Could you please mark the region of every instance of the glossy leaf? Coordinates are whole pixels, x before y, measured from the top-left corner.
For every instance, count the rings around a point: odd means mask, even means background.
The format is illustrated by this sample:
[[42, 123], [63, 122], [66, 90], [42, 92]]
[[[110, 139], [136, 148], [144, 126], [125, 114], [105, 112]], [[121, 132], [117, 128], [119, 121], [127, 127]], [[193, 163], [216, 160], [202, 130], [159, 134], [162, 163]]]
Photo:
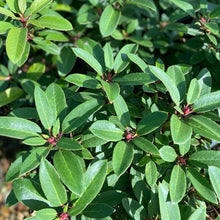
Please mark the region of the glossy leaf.
[[182, 199], [185, 193], [186, 189], [186, 178], [185, 173], [181, 167], [177, 165], [175, 165], [172, 170], [171, 176], [170, 179], [169, 188], [170, 186], [170, 193], [171, 201], [175, 203], [179, 203]]
[[128, 65], [130, 61], [130, 60], [127, 55], [129, 53], [134, 53], [136, 52], [138, 48], [137, 45], [133, 44], [128, 44], [121, 48], [121, 49], [118, 53], [115, 59], [114, 65], [114, 69], [115, 73], [118, 73], [123, 71]]
[[127, 3], [125, 4], [133, 4], [141, 8], [141, 9], [145, 9], [146, 10], [151, 9], [155, 11], [156, 11], [156, 7], [154, 3], [152, 1], [144, 0], [129, 0], [125, 2]]
[[109, 43], [106, 43], [104, 47], [103, 48], [104, 52], [104, 56], [105, 64], [108, 71], [109, 69], [109, 71], [113, 69], [114, 61], [114, 59], [112, 49]]
[[145, 177], [147, 182], [150, 186], [152, 188], [156, 183], [158, 176], [157, 172], [157, 168], [154, 162], [152, 161], [150, 161], [146, 164], [145, 169]]
[[133, 159], [134, 154], [133, 150], [133, 146], [130, 144], [126, 144], [125, 142], [121, 141], [119, 142], [118, 142], [114, 148], [112, 159], [113, 169], [115, 173], [117, 176], [121, 176], [128, 168], [130, 166]]
[[179, 145], [179, 150], [181, 155], [185, 155], [190, 149], [191, 143], [191, 139], [189, 139], [184, 143]]
[[101, 88], [101, 84], [94, 78], [83, 74], [79, 74], [75, 73], [70, 75], [65, 79], [65, 80], [78, 86], [81, 87], [89, 88], [94, 89], [99, 89]]
[[44, 198], [42, 190], [40, 187], [40, 184], [30, 179], [24, 178], [26, 179], [18, 179], [13, 182], [13, 186], [12, 184], [15, 194], [16, 198], [20, 201], [25, 205], [31, 208], [36, 210], [46, 208], [47, 208], [52, 205]]
[[0, 117], [0, 135], [14, 138], [21, 139], [29, 138], [30, 137], [39, 136], [38, 132], [39, 133], [41, 133], [41, 129], [38, 125], [31, 121], [29, 121], [25, 119], [14, 117]]
[[103, 105], [103, 101], [97, 99], [93, 99], [80, 104], [71, 111], [64, 119], [62, 125], [62, 129], [64, 133], [69, 133], [77, 128], [87, 121], [89, 117], [99, 109]]
[[46, 129], [50, 129], [55, 122], [56, 118], [56, 117], [55, 113], [51, 106], [48, 98], [46, 94], [39, 86], [35, 87], [34, 94], [36, 107], [39, 117], [41, 121], [41, 122]]
[[117, 26], [120, 18], [120, 12], [115, 10], [110, 4], [104, 9], [100, 18], [100, 26], [99, 24], [100, 31], [103, 37], [105, 37], [111, 35], [113, 33]]
[[27, 40], [27, 28], [22, 28], [14, 27], [9, 30], [6, 41], [6, 51], [9, 58], [13, 63], [17, 63], [20, 59], [25, 49]]
[[217, 204], [217, 199], [213, 190], [211, 186], [207, 180], [196, 170], [192, 168], [188, 168], [187, 173], [188, 178], [189, 178], [193, 185], [200, 195], [208, 201], [212, 203]]
[[113, 82], [110, 83], [105, 81], [100, 82], [102, 83], [104, 91], [105, 91], [109, 100], [109, 101], [113, 101], [118, 98], [120, 92], [120, 88], [118, 84]]
[[121, 95], [120, 95], [113, 101], [113, 105], [117, 116], [120, 122], [125, 128], [129, 126], [130, 124], [130, 116], [129, 111], [127, 105], [125, 101]]
[[165, 112], [160, 111], [156, 111], [156, 112], [151, 113], [146, 116], [140, 120], [138, 124], [137, 125], [137, 134], [140, 135], [145, 135], [150, 133], [157, 129], [166, 121], [167, 117], [167, 113]]
[[198, 151], [191, 154], [190, 158], [189, 158], [192, 164], [193, 164], [200, 167], [205, 168], [208, 166], [215, 166], [220, 168], [220, 161], [219, 159], [220, 155], [220, 151], [202, 150], [203, 151]]
[[83, 60], [88, 64], [89, 64], [101, 77], [104, 71], [100, 63], [87, 51], [80, 48], [73, 48], [73, 50], [77, 57], [81, 58]]
[[189, 220], [205, 220], [206, 218], [206, 210], [204, 206], [198, 208], [190, 215]]
[[54, 165], [63, 183], [74, 193], [79, 196], [81, 193], [83, 189], [83, 185], [84, 181], [83, 176], [83, 169], [77, 157], [72, 152], [63, 150], [60, 150], [55, 153], [53, 161], [54, 161]]
[[220, 16], [220, 6], [219, 6], [215, 8], [211, 11], [210, 15], [210, 18], [214, 18]]
[[51, 2], [53, 1], [51, 0], [34, 0], [31, 5], [30, 8], [31, 13], [33, 14], [38, 12], [44, 8]]
[[74, 204], [72, 208], [68, 211], [71, 216], [76, 215], [83, 211], [87, 206], [97, 195], [101, 189], [103, 184], [104, 183], [107, 172], [107, 162], [103, 160], [99, 160], [90, 166], [87, 170], [84, 176], [85, 179], [84, 184], [84, 189], [80, 197]]
[[187, 102], [188, 104], [192, 104], [197, 100], [200, 95], [200, 88], [198, 80], [195, 78], [191, 80], [187, 95]]
[[[8, 22], [2, 21], [0, 21], [0, 34], [4, 34], [13, 27], [14, 27], [14, 25]], [[1, 7], [0, 9], [0, 14], [1, 12]]]
[[196, 112], [204, 112], [214, 110], [220, 108], [220, 91], [216, 91], [216, 92], [209, 93], [204, 95], [197, 99], [193, 106], [193, 110]]
[[215, 140], [219, 142], [220, 142], [220, 126], [215, 122], [210, 119], [205, 117], [201, 115], [194, 115], [189, 118], [184, 120], [184, 122], [188, 125], [192, 127], [193, 131], [207, 138]]
[[154, 155], [159, 155], [159, 151], [158, 151], [157, 147], [148, 140], [145, 138], [141, 137], [137, 137], [133, 139], [133, 143], [138, 147], [147, 153], [150, 153]]
[[159, 68], [154, 66], [150, 66], [150, 69], [153, 74], [160, 80], [162, 81], [166, 88], [169, 92], [172, 99], [175, 103], [178, 107], [180, 103], [180, 95], [178, 89], [172, 80], [164, 71]]
[[122, 204], [124, 208], [128, 214], [130, 216], [134, 219], [144, 220], [146, 216], [146, 211], [144, 207], [135, 200], [131, 198], [125, 198], [122, 200]]
[[54, 209], [48, 208], [44, 209], [43, 209], [35, 212], [35, 216], [41, 219], [43, 219], [52, 220], [56, 217], [57, 213]]
[[175, 151], [172, 147], [168, 146], [162, 146], [164, 147], [160, 148], [159, 152], [161, 157], [164, 161], [171, 162], [173, 162], [176, 158], [177, 156]]
[[73, 29], [72, 24], [67, 20], [61, 17], [55, 16], [43, 15], [45, 16], [41, 16], [37, 21], [38, 23], [44, 27], [56, 30], [69, 31]]
[[200, 90], [200, 96], [202, 96], [206, 94], [211, 92], [212, 80], [212, 78], [210, 73], [207, 68], [203, 68], [198, 75], [197, 78], [201, 92]]
[[18, 60], [17, 64], [19, 67], [23, 65], [27, 60], [30, 52], [30, 44], [31, 43], [27, 42], [23, 53], [20, 59]]
[[44, 147], [39, 147], [34, 149], [33, 149], [30, 153], [25, 159], [20, 170], [19, 176], [21, 176], [27, 173], [28, 172], [32, 171], [33, 169], [37, 168], [40, 163], [42, 157], [46, 157], [48, 155], [49, 151], [49, 149]]
[[190, 16], [195, 17], [195, 13], [193, 7], [190, 3], [180, 0], [172, 0], [173, 3], [184, 11], [188, 13]]
[[54, 83], [52, 83], [47, 87], [46, 92], [47, 98], [50, 104], [51, 108], [53, 112], [53, 116], [54, 114], [56, 119], [58, 117], [60, 116], [64, 113], [67, 106], [64, 92], [63, 91], [60, 86]]
[[51, 164], [50, 162], [43, 158], [42, 159], [40, 165], [39, 175], [40, 179], [41, 186], [45, 195], [52, 205], [56, 207], [59, 206], [63, 205], [66, 203], [67, 199], [66, 191], [60, 180], [60, 179], [55, 169]]
[[213, 166], [209, 166], [208, 171], [209, 176], [211, 181], [212, 187], [213, 185], [214, 190], [217, 195], [218, 199], [220, 199], [220, 181], [219, 177], [220, 173], [220, 168]]
[[[142, 71], [143, 72], [145, 72], [148, 67], [148, 65], [143, 61], [145, 60], [143, 60], [137, 55], [132, 53], [128, 53], [127, 55], [129, 59], [137, 65]], [[152, 74], [155, 79], [157, 78]]]
[[2, 14], [9, 17], [13, 18], [17, 18], [16, 17], [14, 14], [14, 13], [7, 9], [2, 7], [0, 7], [0, 14]]
[[26, 5], [27, 7], [26, 2], [26, 0], [19, 0], [18, 2], [18, 6], [21, 12], [24, 13], [26, 10]]
[[110, 141], [118, 141], [122, 139], [123, 131], [122, 131], [118, 128], [112, 122], [105, 120], [99, 120], [95, 122], [94, 122], [90, 128], [90, 131], [96, 136], [102, 139]]
[[82, 147], [76, 140], [65, 137], [62, 137], [61, 140], [60, 138], [56, 144], [57, 147], [65, 150], [73, 150], [71, 151], [78, 150], [82, 150]]
[[18, 87], [12, 87], [10, 88], [9, 88], [1, 92], [0, 93], [0, 107], [1, 107], [10, 103], [14, 101], [20, 97], [22, 94], [23, 96], [23, 91]]
[[192, 133], [192, 128], [185, 124], [174, 114], [171, 116], [170, 125], [172, 138], [175, 144], [183, 144], [188, 141], [191, 137]]

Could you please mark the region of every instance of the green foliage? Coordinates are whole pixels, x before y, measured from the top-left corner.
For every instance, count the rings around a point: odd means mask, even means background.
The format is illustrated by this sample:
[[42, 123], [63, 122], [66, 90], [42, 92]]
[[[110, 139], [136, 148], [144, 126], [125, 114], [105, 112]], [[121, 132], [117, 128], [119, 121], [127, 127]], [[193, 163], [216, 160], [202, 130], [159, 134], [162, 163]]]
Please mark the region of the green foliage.
[[144, 0], [96, 0], [84, 1], [62, 0], [1, 0], [0, 6], [0, 135], [21, 140], [23, 150], [9, 168], [6, 177], [6, 182], [12, 182], [13, 189], [6, 200], [9, 206], [19, 201], [36, 212], [29, 220], [49, 219], [81, 219], [160, 219], [165, 220], [219, 218], [216, 213], [220, 213], [219, 203], [220, 197], [219, 179], [220, 171], [220, 153], [213, 145], [220, 142], [220, 75], [220, 36], [219, 31], [220, 9], [214, 0], [189, 1], [177, 0], [164, 1]]

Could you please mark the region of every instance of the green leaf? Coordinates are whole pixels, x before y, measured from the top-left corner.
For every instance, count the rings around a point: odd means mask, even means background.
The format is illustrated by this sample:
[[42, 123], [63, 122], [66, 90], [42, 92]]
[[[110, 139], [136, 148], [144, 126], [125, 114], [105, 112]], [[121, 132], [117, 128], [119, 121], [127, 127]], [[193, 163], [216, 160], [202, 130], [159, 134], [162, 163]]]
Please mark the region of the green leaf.
[[210, 31], [211, 31], [212, 34], [217, 35], [219, 32], [219, 27], [217, 23], [213, 22], [206, 23], [202, 22], [206, 28]]
[[[185, 98], [186, 92], [186, 85], [185, 78], [183, 72], [183, 71], [180, 66], [176, 65], [172, 65], [174, 66], [170, 66], [167, 70], [167, 73], [173, 81], [178, 89], [180, 96], [180, 100], [183, 100]], [[185, 26], [184, 23], [183, 25]]]
[[45, 195], [52, 205], [56, 207], [59, 206], [61, 206], [65, 204], [67, 200], [67, 195], [64, 187], [61, 182], [59, 177], [54, 167], [46, 159], [42, 158], [40, 165], [39, 175], [40, 179], [41, 186]]
[[34, 92], [35, 102], [37, 111], [42, 124], [43, 124], [44, 128], [49, 129], [51, 129], [52, 125], [55, 123], [56, 119], [55, 113], [51, 106], [47, 96], [46, 94], [40, 87], [36, 86]]
[[181, 167], [177, 165], [175, 165], [172, 170], [171, 176], [170, 179], [169, 187], [170, 189], [170, 193], [171, 201], [175, 203], [179, 203], [182, 199], [185, 193], [186, 189], [186, 178], [185, 173]]
[[39, 79], [44, 73], [46, 68], [45, 64], [38, 62], [33, 64], [29, 67], [29, 68], [27, 72], [27, 76], [26, 76], [28, 79], [35, 80], [35, 81]]
[[206, 210], [205, 206], [204, 206], [197, 208], [190, 216], [188, 220], [205, 220], [206, 218]]
[[83, 167], [82, 167], [80, 162], [75, 154], [69, 151], [61, 150], [60, 150], [55, 153], [53, 161], [54, 161], [54, 165], [63, 183], [75, 194], [79, 196], [82, 193], [84, 180], [83, 175]]
[[21, 176], [31, 171], [36, 168], [37, 168], [40, 163], [42, 157], [46, 157], [49, 153], [49, 149], [44, 147], [38, 147], [34, 149], [30, 152], [30, 153], [25, 159], [20, 170], [19, 176]]
[[211, 11], [210, 16], [209, 14], [210, 19], [220, 16], [220, 6], [217, 7]]
[[154, 155], [159, 155], [159, 151], [158, 151], [157, 147], [148, 140], [145, 138], [141, 137], [137, 137], [133, 139], [133, 143], [138, 147], [144, 151], [144, 152], [153, 154]]
[[70, 150], [74, 151], [75, 150], [82, 150], [82, 147], [76, 140], [65, 137], [62, 137], [56, 144], [57, 147], [65, 150]]
[[104, 90], [106, 93], [109, 100], [109, 101], [113, 101], [118, 98], [118, 97], [120, 93], [120, 88], [118, 84], [118, 83], [111, 82], [107, 82], [102, 80], [101, 82]]
[[62, 89], [58, 84], [53, 83], [49, 85], [46, 90], [46, 94], [55, 118], [59, 117], [65, 113], [65, 110], [67, 106], [66, 101], [65, 95]]
[[103, 160], [99, 160], [92, 164], [87, 170], [84, 176], [85, 179], [84, 184], [84, 189], [79, 199], [74, 203], [72, 208], [68, 211], [71, 216], [77, 215], [78, 214], [84, 210], [87, 206], [97, 195], [101, 189], [105, 180], [107, 172], [107, 161]]
[[102, 87], [100, 83], [94, 78], [87, 75], [74, 73], [74, 74], [69, 75], [64, 79], [67, 81], [76, 85], [80, 87], [82, 87], [94, 89], [100, 89]]
[[130, 124], [130, 116], [129, 111], [127, 105], [125, 101], [121, 95], [120, 95], [113, 101], [113, 105], [117, 116], [120, 122], [125, 128], [129, 126]]
[[45, 138], [44, 140], [41, 136], [37, 137], [31, 137], [26, 139], [21, 143], [28, 145], [40, 146], [45, 144], [46, 142]]
[[202, 96], [206, 94], [211, 92], [212, 82], [212, 78], [210, 73], [208, 69], [207, 68], [203, 68], [200, 72], [197, 77], [199, 85], [201, 91], [200, 92], [200, 96]]
[[180, 103], [180, 95], [178, 89], [171, 78], [162, 70], [159, 68], [154, 66], [150, 66], [150, 69], [153, 74], [160, 80], [161, 80], [170, 94], [170, 95], [172, 99], [175, 103], [178, 107]]
[[109, 43], [106, 43], [104, 47], [103, 46], [104, 54], [104, 58], [106, 67], [108, 71], [111, 71], [113, 68], [114, 63], [114, 59], [112, 49]]
[[171, 162], [175, 161], [176, 157], [177, 157], [177, 155], [175, 151], [172, 147], [168, 146], [162, 146], [164, 147], [160, 148], [159, 152], [161, 157], [164, 161]]
[[0, 117], [0, 135], [14, 138], [21, 139], [27, 139], [25, 138], [40, 136], [37, 134], [42, 132], [40, 127], [38, 125], [31, 121], [29, 121], [25, 119], [14, 117], [10, 117], [6, 116], [8, 117]]
[[21, 57], [25, 50], [27, 39], [27, 28], [20, 28], [14, 27], [9, 30], [6, 41], [6, 51], [9, 58], [12, 62], [16, 64], [21, 58]]
[[24, 13], [26, 10], [26, 0], [18, 0], [18, 6], [21, 12]]
[[35, 181], [30, 179], [25, 178], [23, 179], [18, 179], [14, 181], [12, 185], [16, 198], [20, 201], [25, 205], [32, 209], [38, 210], [40, 209], [47, 208], [52, 205], [44, 198], [42, 190], [40, 187], [40, 184], [36, 183]]
[[66, 47], [68, 46], [64, 47], [61, 50], [57, 60], [57, 66], [59, 75], [64, 76], [69, 73], [70, 73], [75, 64], [76, 58], [76, 56], [73, 51], [71, 47]]
[[31, 14], [35, 14], [37, 13], [44, 8], [51, 2], [53, 1], [51, 0], [34, 0], [31, 5], [30, 8]]
[[212, 186], [213, 186], [214, 190], [217, 195], [218, 199], [220, 199], [220, 181], [219, 177], [220, 173], [220, 169], [214, 166], [209, 166], [208, 171]]
[[179, 150], [181, 155], [185, 155], [190, 149], [191, 143], [191, 139], [188, 139], [184, 144], [180, 144], [179, 146]]
[[94, 122], [90, 128], [90, 131], [96, 136], [102, 139], [110, 141], [120, 141], [122, 139], [123, 131], [122, 131], [118, 128], [112, 122], [105, 120], [99, 120], [95, 122]]
[[23, 90], [22, 90], [18, 87], [13, 87], [9, 88], [1, 92], [0, 93], [0, 107], [1, 107], [10, 103], [14, 101], [20, 97], [22, 94], [23, 96]]
[[199, 167], [206, 168], [208, 166], [215, 166], [220, 168], [220, 159], [219, 161], [220, 155], [220, 151], [204, 150], [203, 151], [199, 151], [195, 152], [191, 155], [189, 159], [190, 159], [191, 163]]
[[195, 78], [191, 80], [187, 95], [187, 102], [188, 104], [192, 104], [197, 100], [200, 95], [200, 88], [198, 80]]
[[152, 74], [146, 73], [146, 72], [144, 73], [130, 73], [121, 77], [115, 77], [113, 81], [119, 83], [119, 84], [124, 86], [133, 85], [131, 86], [136, 85], [141, 85], [148, 84], [152, 83], [156, 81], [154, 75], [152, 78]]
[[133, 150], [133, 146], [130, 144], [126, 144], [125, 142], [121, 141], [119, 142], [118, 142], [114, 148], [112, 159], [112, 163], [114, 172], [117, 176], [121, 176], [128, 168], [131, 164], [133, 159], [134, 154]]
[[9, 7], [9, 9], [15, 13], [20, 13], [20, 11], [18, 5], [18, 1], [20, 0], [6, 0], [7, 3]]
[[190, 16], [195, 17], [195, 11], [193, 7], [190, 3], [180, 0], [171, 0], [174, 4], [190, 15]]
[[43, 15], [45, 16], [41, 16], [37, 21], [38, 23], [44, 27], [51, 29], [65, 31], [69, 31], [73, 29], [72, 24], [66, 19], [62, 17], [54, 16], [50, 15], [52, 16]]
[[[143, 72], [147, 71], [145, 70], [148, 69], [148, 65], [144, 62], [145, 61], [141, 59], [138, 55], [130, 53], [127, 54], [127, 55], [129, 59], [137, 65], [142, 71]], [[154, 77], [152, 78], [158, 79], [152, 74], [150, 74]]]
[[55, 218], [57, 214], [56, 210], [49, 208], [45, 208], [47, 209], [44, 209], [37, 211], [34, 213], [36, 217], [41, 218], [39, 219], [44, 219], [51, 220], [55, 219]]
[[38, 119], [38, 115], [36, 109], [32, 107], [24, 107], [15, 109], [13, 111], [12, 110], [8, 116], [21, 117], [19, 118], [30, 119]]
[[80, 48], [73, 48], [73, 50], [76, 56], [80, 58], [86, 62], [88, 64], [89, 64], [101, 77], [104, 71], [100, 63], [87, 51]]
[[166, 202], [168, 193], [168, 190], [165, 185], [164, 185], [160, 183], [158, 187], [159, 202], [160, 208], [161, 220], [172, 220], [174, 219], [179, 220], [181, 219], [180, 215], [179, 206], [177, 204], [170, 202]]
[[111, 5], [108, 5], [104, 10], [100, 18], [100, 23], [99, 25], [100, 31], [103, 37], [105, 37], [111, 35], [113, 33], [117, 26], [120, 18], [120, 12], [115, 10]]
[[80, 126], [87, 121], [89, 117], [102, 107], [103, 103], [104, 102], [98, 99], [93, 99], [80, 104], [71, 111], [64, 119], [62, 125], [62, 131], [65, 133], [69, 133], [71, 132]]
[[138, 47], [136, 44], [128, 44], [121, 48], [121, 49], [118, 53], [115, 59], [114, 65], [114, 69], [115, 73], [117, 73], [121, 72], [127, 67], [130, 62], [130, 60], [127, 55], [129, 53], [135, 53], [137, 51]]
[[153, 9], [151, 10], [155, 11], [157, 10], [155, 4], [154, 5], [153, 1], [145, 0], [128, 0], [124, 3], [129, 4], [133, 4], [141, 8], [142, 9], [148, 10], [149, 9]]
[[207, 138], [215, 140], [218, 142], [220, 142], [220, 126], [215, 122], [210, 119], [205, 117], [201, 115], [194, 115], [190, 117], [189, 118], [184, 120], [184, 121], [187, 125], [191, 126], [194, 132], [198, 133], [198, 134]]
[[208, 201], [212, 203], [217, 204], [217, 199], [215, 194], [211, 186], [207, 180], [196, 170], [192, 168], [188, 168], [187, 173], [187, 175], [190, 180], [195, 188], [202, 197]]
[[193, 110], [196, 112], [204, 112], [214, 110], [220, 108], [220, 91], [216, 91], [216, 92], [209, 93], [202, 96], [197, 99], [193, 106]]
[[27, 42], [23, 53], [20, 59], [17, 63], [17, 64], [19, 67], [23, 65], [27, 60], [30, 52], [30, 44], [31, 43]]
[[188, 141], [191, 137], [192, 133], [192, 128], [185, 124], [174, 114], [171, 116], [170, 125], [170, 126], [172, 138], [175, 144], [183, 144]]
[[157, 168], [154, 162], [152, 161], [150, 161], [146, 164], [145, 169], [145, 177], [147, 182], [150, 186], [151, 188], [154, 187], [154, 186], [156, 183], [158, 176], [157, 172]]
[[158, 111], [151, 113], [146, 116], [142, 119], [141, 119], [137, 125], [137, 134], [140, 135], [145, 135], [150, 133], [159, 128], [166, 120], [168, 116], [166, 112]]
[[[2, 14], [12, 18], [16, 18], [16, 17], [13, 12], [12, 12], [9, 10], [2, 7], [0, 7], [0, 14]], [[7, 23], [8, 23], [8, 22], [7, 21]]]
[[[14, 27], [14, 25], [8, 22], [2, 21], [0, 21], [0, 34], [4, 34], [10, 29]], [[0, 14], [1, 12], [1, 7], [0, 9]]]

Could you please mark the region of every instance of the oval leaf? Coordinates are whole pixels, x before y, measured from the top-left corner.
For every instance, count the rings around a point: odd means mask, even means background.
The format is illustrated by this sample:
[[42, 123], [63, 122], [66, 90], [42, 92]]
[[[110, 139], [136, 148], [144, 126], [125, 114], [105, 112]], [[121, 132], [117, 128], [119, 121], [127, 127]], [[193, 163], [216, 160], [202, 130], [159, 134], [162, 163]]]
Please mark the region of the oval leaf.
[[105, 120], [99, 120], [92, 124], [91, 128], [90, 126], [90, 131], [96, 136], [102, 139], [110, 141], [118, 141], [122, 139], [123, 131], [122, 131], [118, 128], [112, 122]]
[[214, 166], [210, 166], [208, 169], [209, 176], [211, 181], [211, 183], [217, 195], [218, 199], [220, 199], [220, 178], [219, 180], [220, 173], [220, 169]]
[[113, 82], [110, 83], [105, 81], [100, 82], [102, 83], [104, 91], [105, 91], [109, 100], [109, 101], [113, 101], [118, 97], [120, 92], [120, 88], [118, 84]]
[[120, 12], [115, 10], [111, 5], [108, 5], [104, 10], [100, 18], [100, 26], [99, 24], [100, 31], [103, 37], [105, 37], [111, 35], [113, 33], [117, 26], [120, 18]]
[[82, 147], [76, 140], [65, 137], [62, 137], [56, 144], [57, 147], [65, 150], [70, 150], [74, 151], [75, 150], [82, 150]]
[[157, 168], [154, 162], [152, 161], [150, 161], [146, 164], [145, 169], [145, 177], [147, 182], [150, 186], [152, 188], [156, 183], [158, 175], [157, 174]]
[[172, 147], [168, 146], [162, 146], [164, 147], [160, 148], [159, 152], [161, 157], [164, 161], [171, 162], [172, 162], [176, 159], [177, 155], [175, 151]]
[[125, 142], [121, 141], [119, 142], [118, 142], [114, 148], [112, 159], [113, 170], [117, 176], [121, 176], [127, 169], [130, 165], [133, 159], [134, 154], [133, 150], [133, 146], [130, 144], [126, 144]]
[[55, 169], [46, 159], [42, 158], [40, 165], [39, 176], [40, 178], [40, 182], [44, 193], [47, 198], [53, 206], [58, 207], [56, 206], [61, 206], [65, 204], [67, 200], [67, 195], [64, 187], [61, 182], [57, 173]]
[[6, 41], [6, 51], [8, 56], [11, 61], [15, 64], [19, 61], [25, 49], [27, 40], [27, 28], [22, 28], [12, 27], [8, 33]]
[[200, 86], [198, 80], [195, 78], [191, 80], [187, 95], [187, 102], [188, 104], [192, 104], [197, 100], [200, 95]]

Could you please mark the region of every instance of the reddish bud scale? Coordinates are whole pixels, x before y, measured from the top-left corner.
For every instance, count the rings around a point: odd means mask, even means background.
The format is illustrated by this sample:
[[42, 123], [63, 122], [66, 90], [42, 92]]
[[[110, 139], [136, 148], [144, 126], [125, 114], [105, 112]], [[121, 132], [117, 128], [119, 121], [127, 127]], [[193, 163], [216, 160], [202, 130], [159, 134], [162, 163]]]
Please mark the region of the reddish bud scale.
[[60, 220], [69, 220], [70, 218], [69, 214], [67, 213], [62, 213], [60, 216]]

